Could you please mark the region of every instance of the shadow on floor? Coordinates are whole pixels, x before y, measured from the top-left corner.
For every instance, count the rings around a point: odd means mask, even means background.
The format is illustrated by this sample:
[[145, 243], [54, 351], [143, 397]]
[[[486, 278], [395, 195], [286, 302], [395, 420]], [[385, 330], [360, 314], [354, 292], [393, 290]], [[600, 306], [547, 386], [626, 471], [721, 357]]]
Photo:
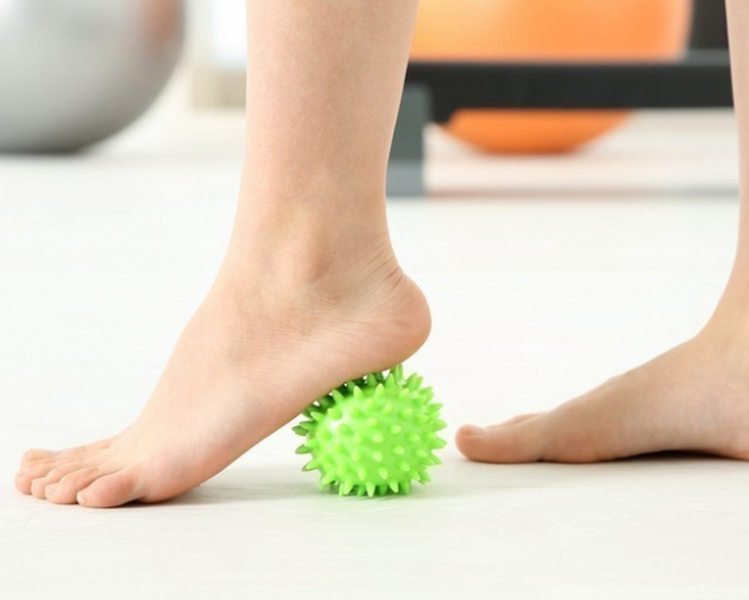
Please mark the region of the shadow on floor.
[[[746, 463], [692, 453], [669, 452], [642, 456], [613, 462], [581, 465], [542, 463], [515, 465], [498, 465], [475, 463], [456, 457], [446, 460], [444, 465], [433, 471], [434, 481], [426, 486], [415, 486], [408, 500], [426, 502], [479, 495], [509, 494], [515, 491], [539, 488], [574, 488], [612, 484], [612, 480], [632, 479], [633, 485], [640, 485], [645, 481], [667, 475], [687, 478], [704, 475], [704, 463], [709, 462], [715, 463], [715, 468], [735, 468]], [[233, 466], [201, 486], [175, 499], [162, 504], [172, 506], [207, 505], [307, 499], [320, 499], [335, 496], [335, 492], [319, 491], [315, 474], [303, 473], [296, 465]], [[365, 502], [387, 502], [403, 500], [403, 496], [390, 495], [376, 499], [349, 497], [346, 501]]]

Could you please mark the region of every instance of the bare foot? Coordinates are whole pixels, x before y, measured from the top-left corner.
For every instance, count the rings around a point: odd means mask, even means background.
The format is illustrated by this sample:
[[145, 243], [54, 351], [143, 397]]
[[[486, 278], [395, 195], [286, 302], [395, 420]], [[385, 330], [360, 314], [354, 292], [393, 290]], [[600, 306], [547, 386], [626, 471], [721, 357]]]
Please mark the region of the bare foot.
[[358, 235], [353, 250], [337, 253], [338, 258], [322, 260], [300, 251], [298, 241], [288, 253], [276, 247], [270, 258], [239, 252], [231, 253], [212, 291], [186, 328], [148, 404], [135, 423], [113, 438], [60, 452], [32, 450], [25, 454], [15, 482], [20, 491], [57, 503], [76, 503], [92, 507], [112, 507], [136, 500], [156, 502], [181, 494], [216, 474], [265, 437], [295, 417], [306, 405], [342, 382], [368, 372], [386, 369], [405, 360], [424, 343], [430, 328], [429, 311], [421, 291], [400, 271], [386, 237], [369, 241]]
[[590, 392], [547, 413], [522, 415], [505, 423], [484, 428], [467, 425], [457, 432], [457, 445], [468, 458], [482, 462], [512, 463], [541, 461], [583, 463], [609, 460], [652, 452], [682, 450], [704, 452], [749, 461], [749, 338], [733, 320], [733, 328], [712, 325], [694, 339], [632, 371], [612, 379]]

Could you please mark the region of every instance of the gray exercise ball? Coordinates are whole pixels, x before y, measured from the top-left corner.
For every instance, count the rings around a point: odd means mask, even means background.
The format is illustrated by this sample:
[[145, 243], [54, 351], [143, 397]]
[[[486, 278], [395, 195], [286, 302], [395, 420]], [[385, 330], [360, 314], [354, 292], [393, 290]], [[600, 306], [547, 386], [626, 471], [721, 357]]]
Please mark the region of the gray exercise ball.
[[66, 152], [80, 149], [105, 139], [132, 123], [151, 105], [168, 80], [180, 55], [184, 34], [184, 8], [182, 0], [0, 0], [0, 152]]

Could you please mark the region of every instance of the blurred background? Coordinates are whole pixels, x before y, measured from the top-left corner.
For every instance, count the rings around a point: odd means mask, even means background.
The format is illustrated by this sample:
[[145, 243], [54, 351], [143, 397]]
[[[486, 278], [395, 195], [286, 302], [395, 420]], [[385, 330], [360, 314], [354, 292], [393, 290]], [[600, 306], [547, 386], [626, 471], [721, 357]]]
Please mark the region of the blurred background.
[[[0, 101], [0, 152], [51, 152], [79, 150], [121, 131], [153, 104], [173, 74], [171, 103], [191, 112], [242, 109], [245, 95], [245, 3], [232, 0], [113, 0], [105, 4], [78, 0], [0, 0], [0, 72], [5, 84]], [[725, 12], [722, 0], [617, 0], [605, 4], [589, 0], [494, 0], [490, 1], [422, 0], [411, 55], [412, 60], [431, 63], [430, 104], [438, 104], [443, 93], [437, 87], [453, 86], [449, 93], [457, 98], [451, 112], [439, 118], [424, 113], [419, 128], [403, 129], [407, 136], [396, 136], [396, 158], [408, 155], [408, 141], [433, 120], [439, 121], [446, 135], [486, 154], [544, 154], [574, 151], [624, 125], [632, 113], [597, 104], [594, 98], [581, 99], [591, 110], [552, 110], [559, 95], [559, 109], [565, 108], [565, 89], [551, 86], [544, 90], [545, 111], [517, 100], [511, 110], [500, 110], [508, 101], [485, 90], [480, 108], [448, 76], [439, 64], [460, 61], [508, 64], [540, 63], [558, 65], [660, 62], [687, 63], [691, 53], [724, 55], [715, 70], [727, 81]], [[486, 76], [500, 92], [512, 84], [507, 72], [494, 72]], [[582, 88], [599, 88], [598, 97], [618, 94], [609, 84], [592, 78]], [[673, 109], [691, 106], [683, 90], [673, 89]], [[710, 100], [713, 105], [727, 104], [725, 93]], [[422, 159], [423, 149], [419, 149], [411, 158]]]

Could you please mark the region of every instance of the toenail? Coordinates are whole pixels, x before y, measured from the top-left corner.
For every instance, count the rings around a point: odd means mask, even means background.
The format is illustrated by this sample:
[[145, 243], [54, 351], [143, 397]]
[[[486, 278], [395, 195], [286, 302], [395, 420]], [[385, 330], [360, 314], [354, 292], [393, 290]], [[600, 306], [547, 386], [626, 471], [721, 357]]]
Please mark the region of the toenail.
[[460, 428], [460, 433], [464, 435], [475, 436], [482, 435], [486, 433], [485, 429], [481, 427], [473, 425], [466, 425]]
[[45, 496], [49, 497], [48, 496], [53, 493], [56, 488], [56, 484], [50, 484], [45, 487]]

